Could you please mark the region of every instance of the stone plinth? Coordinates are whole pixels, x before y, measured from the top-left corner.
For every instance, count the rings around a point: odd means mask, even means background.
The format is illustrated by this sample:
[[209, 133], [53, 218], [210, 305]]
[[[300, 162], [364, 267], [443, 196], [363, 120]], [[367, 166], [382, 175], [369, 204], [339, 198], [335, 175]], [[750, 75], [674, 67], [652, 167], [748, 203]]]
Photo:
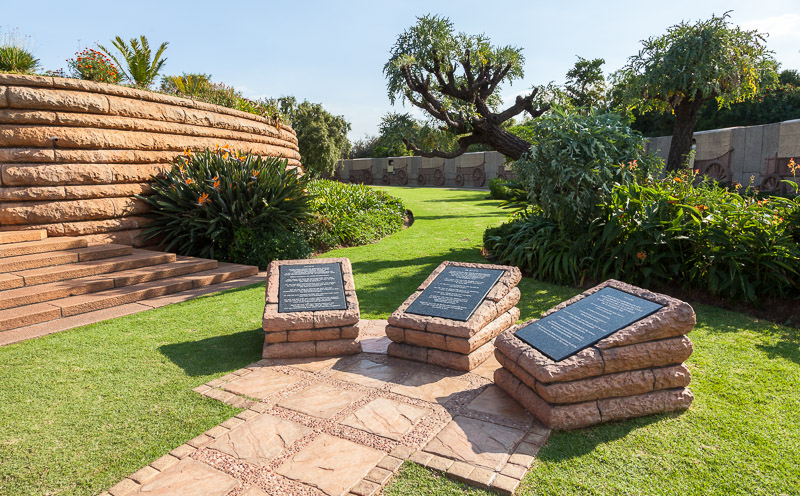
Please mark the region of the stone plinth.
[[[358, 353], [362, 350], [358, 341], [360, 313], [350, 261], [346, 258], [326, 258], [318, 259], [273, 261], [267, 268], [266, 303], [262, 322], [265, 338], [262, 356], [266, 358], [288, 358], [344, 355]], [[279, 312], [280, 267], [292, 265], [337, 263], [341, 264], [346, 310], [326, 310], [291, 312]]]
[[[517, 267], [444, 261], [389, 318], [385, 333], [392, 340], [386, 353], [392, 356], [423, 362], [454, 369], [468, 371], [477, 367], [493, 354], [496, 336], [514, 324], [519, 319], [520, 311], [515, 306], [520, 298], [520, 291], [516, 286], [522, 277]], [[406, 313], [408, 309], [447, 266], [503, 270], [503, 273], [469, 318], [464, 321]]]
[[660, 310], [612, 334], [568, 358], [555, 362], [514, 335], [516, 331], [529, 324], [536, 319], [512, 327], [497, 337], [495, 355], [503, 367], [495, 372], [495, 383], [513, 397], [546, 426], [559, 429], [574, 429], [612, 420], [621, 420], [655, 413], [687, 409], [694, 397], [687, 387], [691, 379], [690, 371], [683, 362], [692, 354], [692, 343], [686, 334], [692, 330], [696, 322], [695, 313], [689, 304], [676, 299], [613, 280], [609, 280], [549, 310], [543, 317], [562, 309], [605, 287], [611, 287], [663, 305]]

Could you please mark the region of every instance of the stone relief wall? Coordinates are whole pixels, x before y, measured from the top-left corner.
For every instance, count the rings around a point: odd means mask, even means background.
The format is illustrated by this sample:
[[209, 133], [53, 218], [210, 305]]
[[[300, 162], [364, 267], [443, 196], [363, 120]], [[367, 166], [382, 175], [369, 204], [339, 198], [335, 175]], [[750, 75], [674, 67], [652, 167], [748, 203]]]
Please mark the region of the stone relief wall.
[[170, 162], [186, 148], [197, 150], [227, 145], [235, 149], [288, 159], [289, 165], [300, 166], [300, 156], [294, 131], [287, 126], [276, 127], [260, 116], [200, 102], [125, 87], [71, 79], [0, 74], [0, 230], [46, 229], [49, 236], [88, 236], [91, 241], [140, 245], [138, 237], [146, 223], [147, 204], [133, 196], [148, 193], [150, 176], [168, 167]]
[[[791, 157], [800, 163], [800, 119], [773, 124], [695, 132], [696, 154], [693, 168], [725, 184], [739, 183], [747, 186], [753, 175], [753, 185], [763, 191], [773, 193], [785, 191], [786, 185], [780, 181], [793, 178], [787, 166]], [[504, 157], [497, 152], [466, 153], [454, 159], [432, 159], [417, 157], [397, 157], [365, 159], [340, 160], [337, 164], [334, 178], [343, 182], [361, 183], [375, 185], [426, 186], [487, 188], [489, 179], [499, 176], [505, 180], [514, 179], [514, 174], [510, 164], [505, 164]], [[666, 161], [671, 141], [671, 136], [648, 138], [647, 150], [660, 156]], [[391, 159], [392, 171], [388, 170]]]
[[[753, 186], [765, 192], [780, 192], [786, 187], [780, 180], [792, 179], [791, 171], [786, 166], [791, 158], [800, 159], [800, 119], [771, 124], [704, 131], [694, 133], [696, 152], [693, 168], [726, 184], [737, 182], [747, 186], [753, 177]], [[671, 136], [649, 138], [648, 151], [655, 153], [666, 160], [671, 142]]]

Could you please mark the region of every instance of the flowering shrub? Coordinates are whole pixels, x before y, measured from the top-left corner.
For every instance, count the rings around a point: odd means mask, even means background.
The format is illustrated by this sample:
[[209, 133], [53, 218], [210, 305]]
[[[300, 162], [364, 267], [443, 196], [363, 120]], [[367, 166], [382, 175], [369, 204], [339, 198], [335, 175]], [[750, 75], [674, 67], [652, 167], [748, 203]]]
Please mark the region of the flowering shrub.
[[163, 176], [154, 178], [152, 197], [140, 197], [154, 207], [151, 214], [154, 220], [144, 233], [144, 240], [158, 238], [166, 250], [174, 250], [181, 254], [237, 261], [230, 258], [232, 249], [244, 251], [243, 246], [249, 243], [261, 244], [264, 232], [291, 231], [310, 218], [306, 189], [307, 179], [298, 175], [295, 169], [289, 168], [285, 159], [265, 158], [220, 147], [199, 153], [185, 152]]
[[600, 279], [615, 278], [646, 286], [678, 283], [690, 288], [699, 288], [719, 297], [751, 301], [766, 297], [796, 297], [800, 292], [800, 246], [793, 227], [800, 218], [800, 196], [793, 199], [774, 197], [761, 199], [751, 191], [727, 190], [705, 180], [695, 181], [695, 175], [688, 171], [679, 171], [661, 180], [650, 176], [617, 184], [604, 196], [599, 213], [579, 235], [566, 231], [535, 207], [529, 212], [519, 214], [512, 222], [487, 231], [484, 237], [485, 247], [499, 262], [512, 264], [541, 279], [561, 283], [580, 283], [586, 278]]
[[87, 48], [80, 52], [76, 52], [76, 57], [67, 61], [73, 75], [78, 78], [92, 81], [110, 83], [119, 83], [121, 76], [117, 68], [107, 56], [101, 52], [90, 48]]

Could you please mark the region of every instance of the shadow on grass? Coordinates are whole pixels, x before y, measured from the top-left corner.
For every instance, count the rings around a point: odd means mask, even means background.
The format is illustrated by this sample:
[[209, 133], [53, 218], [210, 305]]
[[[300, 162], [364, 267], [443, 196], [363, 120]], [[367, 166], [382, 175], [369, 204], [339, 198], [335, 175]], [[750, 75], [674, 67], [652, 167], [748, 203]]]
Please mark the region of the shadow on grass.
[[477, 214], [473, 214], [435, 215], [419, 215], [415, 216], [415, 221], [424, 220], [433, 220], [456, 219], [474, 218], [501, 217], [508, 217], [510, 212], [503, 210], [498, 210], [497, 212]]
[[782, 358], [793, 362], [800, 365], [800, 330], [791, 328], [783, 328], [780, 333], [776, 333], [775, 337], [777, 340], [775, 343], [767, 345], [760, 344], [756, 346], [767, 354], [771, 358]]
[[572, 431], [559, 431], [552, 434], [546, 444], [537, 455], [538, 459], [544, 462], [550, 462], [557, 463], [586, 455], [592, 452], [600, 445], [621, 439], [636, 429], [682, 414], [682, 412], [674, 413], [657, 414], [624, 421], [607, 423], [598, 426], [585, 428]]
[[193, 377], [198, 376], [216, 375], [238, 369], [250, 364], [260, 359], [260, 353], [263, 342], [263, 332], [261, 328], [230, 334], [212, 337], [194, 341], [188, 341], [160, 346], [159, 351], [179, 367], [183, 369], [186, 374]]

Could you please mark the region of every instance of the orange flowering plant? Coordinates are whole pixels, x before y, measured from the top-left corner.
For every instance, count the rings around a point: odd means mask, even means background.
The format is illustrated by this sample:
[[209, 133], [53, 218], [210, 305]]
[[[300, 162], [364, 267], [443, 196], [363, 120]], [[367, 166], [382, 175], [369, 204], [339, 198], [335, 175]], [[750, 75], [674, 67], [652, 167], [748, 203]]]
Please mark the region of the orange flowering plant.
[[67, 61], [73, 76], [81, 79], [115, 84], [120, 82], [121, 76], [118, 69], [106, 55], [99, 51], [90, 48], [86, 48], [80, 52], [76, 52], [76, 57]]
[[187, 149], [175, 161], [171, 169], [154, 179], [152, 196], [140, 197], [151, 205], [153, 221], [144, 233], [144, 239], [160, 238], [163, 247], [181, 254], [226, 259], [238, 232], [242, 230], [262, 231], [266, 228], [289, 231], [310, 219], [309, 195], [305, 191], [308, 179], [289, 166], [286, 160], [272, 157], [268, 158], [232, 150], [227, 146], [195, 153]]

